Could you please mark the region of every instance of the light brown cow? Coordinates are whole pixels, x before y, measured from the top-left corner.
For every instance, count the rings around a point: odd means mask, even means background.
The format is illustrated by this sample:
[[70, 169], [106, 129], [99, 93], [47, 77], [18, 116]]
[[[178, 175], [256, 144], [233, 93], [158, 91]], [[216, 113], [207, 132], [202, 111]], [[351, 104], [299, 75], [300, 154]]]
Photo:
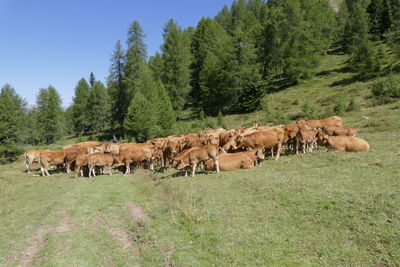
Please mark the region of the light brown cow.
[[247, 150], [252, 149], [270, 149], [273, 156], [273, 150], [277, 145], [277, 152], [275, 160], [279, 159], [280, 154], [284, 137], [284, 130], [280, 127], [272, 127], [268, 130], [265, 130], [254, 133], [250, 135], [244, 136], [239, 136], [237, 140], [237, 147], [240, 148], [245, 147]]
[[320, 145], [324, 145], [329, 149], [327, 150], [332, 150], [344, 152], [352, 152], [365, 151], [369, 149], [369, 145], [368, 142], [363, 139], [351, 136], [330, 136], [325, 134], [321, 131], [319, 131], [317, 136], [318, 138], [318, 142]]
[[147, 145], [141, 145], [137, 144], [137, 146], [132, 146], [128, 149], [121, 151], [119, 155], [115, 156], [116, 162], [118, 163], [122, 163], [124, 164], [126, 169], [125, 174], [126, 175], [130, 174], [130, 164], [133, 162], [141, 163], [139, 162], [145, 161], [149, 163], [149, 166], [150, 170], [154, 170], [153, 163], [157, 156], [157, 149], [158, 148], [153, 145], [145, 144]]
[[40, 157], [39, 161], [41, 168], [42, 176], [46, 175], [50, 176], [49, 172], [48, 171], [49, 166], [52, 165], [58, 166], [59, 165], [64, 164], [66, 154], [64, 150], [60, 150], [62, 151], [43, 151], [40, 153]]
[[[78, 155], [87, 153], [88, 148], [84, 147], [72, 147], [64, 150], [66, 155], [65, 160], [66, 168], [66, 172], [69, 173], [70, 171], [71, 166], [75, 161]], [[94, 148], [90, 148], [88, 149], [92, 149]]]
[[[254, 150], [252, 151], [247, 151], [235, 153], [222, 153], [217, 157], [220, 170], [225, 171], [231, 171], [242, 168], [243, 169], [248, 169], [254, 167], [258, 159], [259, 160], [263, 160], [265, 157], [262, 150]], [[204, 163], [205, 170], [211, 171], [215, 169], [214, 162], [211, 158]]]
[[341, 127], [342, 125], [342, 118], [338, 116], [333, 116], [331, 117], [318, 120], [303, 120], [303, 119], [298, 121], [297, 124], [302, 124], [304, 123], [310, 127], [310, 129], [304, 129], [306, 130], [310, 130], [313, 128], [333, 127]]
[[346, 126], [342, 127], [329, 127], [323, 128], [323, 131], [327, 134], [331, 136], [355, 136], [357, 132], [357, 129], [352, 127]]
[[91, 154], [81, 154], [77, 156], [75, 161], [76, 169], [75, 177], [78, 177], [79, 172], [81, 176], [83, 176], [83, 172], [82, 168], [83, 166], [88, 164], [87, 159]]
[[300, 130], [297, 135], [297, 137], [299, 141], [302, 146], [302, 150], [304, 154], [305, 153], [307, 152], [311, 153], [315, 146], [316, 148], [317, 140], [317, 135], [318, 131], [315, 129], [311, 130]]
[[89, 154], [90, 155], [86, 158], [89, 171], [89, 179], [92, 175], [95, 176], [94, 167], [97, 166], [107, 166], [109, 170], [109, 174], [112, 175], [112, 167], [114, 163], [116, 163], [115, 157], [111, 154], [105, 154], [98, 152], [97, 153]]
[[34, 163], [38, 163], [40, 158], [40, 153], [42, 152], [49, 151], [51, 150], [29, 150], [24, 153], [25, 160], [26, 171], [29, 175], [31, 166]]
[[85, 142], [81, 142], [69, 145], [64, 146], [63, 148], [64, 150], [67, 149], [74, 147], [92, 147], [99, 146], [103, 143], [102, 142], [96, 141], [87, 141]]
[[214, 162], [215, 168], [218, 174], [219, 168], [218, 161], [217, 157], [219, 153], [219, 149], [218, 146], [211, 144], [208, 145], [203, 145], [189, 152], [179, 160], [179, 165], [178, 163], [177, 169], [183, 169], [189, 166], [193, 167], [192, 168], [192, 177], [194, 177], [196, 168], [199, 163], [202, 163], [211, 158]]

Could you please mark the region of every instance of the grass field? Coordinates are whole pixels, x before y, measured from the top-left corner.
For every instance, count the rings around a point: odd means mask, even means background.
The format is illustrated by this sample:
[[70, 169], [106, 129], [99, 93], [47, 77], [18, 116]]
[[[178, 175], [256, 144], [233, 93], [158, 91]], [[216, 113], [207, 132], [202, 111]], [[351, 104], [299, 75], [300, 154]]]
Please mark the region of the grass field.
[[[164, 173], [150, 173], [142, 169], [129, 176], [119, 174], [111, 176], [105, 175], [90, 179], [60, 173], [47, 177], [25, 175], [22, 160], [10, 165], [0, 166], [0, 266], [44, 266], [298, 266], [400, 266], [400, 102], [377, 106], [372, 106], [367, 83], [350, 82], [352, 74], [336, 71], [344, 60], [341, 56], [332, 55], [321, 66], [321, 74], [302, 84], [271, 95], [269, 100], [273, 109], [278, 108], [289, 114], [298, 112], [302, 102], [306, 100], [322, 115], [332, 108], [330, 100], [339, 95], [355, 97], [361, 106], [361, 110], [344, 114], [344, 124], [359, 128], [359, 135], [370, 143], [371, 148], [368, 152], [352, 153], [325, 152], [323, 148], [310, 155], [283, 155], [279, 161], [266, 160], [261, 167], [232, 172], [200, 174], [193, 178], [176, 177], [174, 169]], [[251, 122], [255, 114], [228, 116], [225, 121], [234, 127]], [[300, 100], [298, 105], [291, 104], [294, 99]]]

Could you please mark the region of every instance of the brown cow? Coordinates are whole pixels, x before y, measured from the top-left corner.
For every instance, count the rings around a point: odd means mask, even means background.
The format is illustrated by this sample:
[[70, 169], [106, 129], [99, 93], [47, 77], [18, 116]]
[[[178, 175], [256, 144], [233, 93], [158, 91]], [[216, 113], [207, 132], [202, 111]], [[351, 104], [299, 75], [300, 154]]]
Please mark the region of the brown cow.
[[355, 136], [357, 132], [357, 129], [352, 127], [346, 126], [342, 127], [327, 127], [323, 128], [323, 131], [327, 134], [331, 136]]
[[29, 150], [24, 153], [25, 160], [26, 171], [29, 175], [30, 172], [30, 169], [32, 164], [37, 162], [38, 164], [40, 157], [40, 153], [42, 152], [49, 151], [51, 150]]
[[254, 133], [250, 135], [244, 136], [239, 136], [237, 140], [238, 146], [237, 144], [238, 149], [243, 147], [247, 149], [271, 149], [271, 153], [273, 156], [273, 150], [276, 146], [278, 147], [276, 156], [275, 160], [279, 159], [280, 154], [284, 137], [284, 130], [280, 127], [272, 127], [268, 130], [265, 130]]
[[103, 143], [96, 141], [87, 141], [85, 142], [81, 142], [69, 145], [64, 146], [63, 148], [64, 150], [74, 147], [90, 147], [99, 146]]
[[317, 135], [318, 131], [315, 129], [311, 130], [300, 130], [297, 135], [297, 137], [302, 146], [302, 149], [303, 153], [310, 152], [308, 153], [312, 153], [312, 151], [316, 145], [317, 141]]
[[153, 163], [153, 162], [156, 158], [157, 149], [155, 146], [146, 144], [147, 145], [141, 145], [137, 144], [137, 146], [133, 146], [128, 149], [121, 151], [119, 155], [115, 156], [117, 164], [118, 163], [122, 163], [124, 164], [126, 169], [125, 174], [126, 175], [130, 174], [130, 164], [133, 162], [141, 163], [139, 162], [145, 161], [149, 163], [149, 166], [150, 170], [154, 170]]
[[87, 158], [86, 158], [89, 171], [89, 178], [91, 177], [93, 172], [93, 176], [96, 176], [94, 171], [94, 167], [97, 166], [107, 166], [109, 170], [109, 174], [112, 175], [112, 167], [115, 162], [116, 162], [115, 158], [116, 157], [111, 154], [105, 154], [98, 152], [97, 153], [89, 154]]
[[[88, 148], [84, 147], [72, 147], [64, 150], [66, 155], [65, 160], [66, 168], [66, 172], [69, 173], [70, 171], [71, 166], [76, 159], [78, 155], [87, 153]], [[92, 149], [91, 147], [90, 149]]]
[[88, 164], [87, 160], [88, 158], [91, 154], [81, 154], [77, 156], [75, 161], [76, 169], [75, 177], [78, 177], [79, 172], [81, 176], [83, 176], [83, 172], [82, 168], [83, 166]]
[[59, 165], [64, 164], [66, 154], [64, 150], [60, 150], [62, 151], [43, 151], [40, 153], [40, 157], [39, 161], [41, 168], [42, 176], [46, 175], [50, 176], [48, 169], [50, 165], [55, 165], [55, 166]]
[[[254, 150], [252, 151], [247, 151], [235, 153], [222, 153], [217, 157], [218, 159], [219, 169], [223, 171], [231, 171], [242, 168], [242, 169], [246, 169], [254, 167], [257, 160], [263, 160], [265, 157], [262, 150]], [[215, 169], [214, 162], [211, 158], [204, 163], [204, 165], [206, 170], [210, 171]]]
[[333, 116], [331, 117], [318, 120], [303, 120], [303, 119], [298, 121], [297, 124], [302, 124], [304, 123], [310, 127], [311, 129], [304, 129], [307, 130], [311, 130], [313, 128], [333, 127], [341, 127], [342, 125], [342, 118], [338, 116]]
[[218, 146], [211, 144], [207, 145], [203, 145], [189, 152], [183, 157], [179, 160], [179, 165], [178, 163], [177, 169], [183, 169], [187, 167], [187, 166], [191, 166], [192, 168], [192, 177], [196, 176], [195, 175], [195, 171], [198, 164], [204, 162], [209, 159], [213, 159], [217, 173], [219, 172], [219, 168], [218, 161], [217, 157], [219, 153], [219, 149]]
[[368, 142], [363, 139], [351, 136], [330, 136], [325, 134], [321, 131], [319, 131], [317, 136], [318, 138], [318, 142], [320, 145], [324, 145], [329, 149], [327, 150], [332, 150], [344, 152], [352, 152], [365, 151], [369, 149], [369, 145]]

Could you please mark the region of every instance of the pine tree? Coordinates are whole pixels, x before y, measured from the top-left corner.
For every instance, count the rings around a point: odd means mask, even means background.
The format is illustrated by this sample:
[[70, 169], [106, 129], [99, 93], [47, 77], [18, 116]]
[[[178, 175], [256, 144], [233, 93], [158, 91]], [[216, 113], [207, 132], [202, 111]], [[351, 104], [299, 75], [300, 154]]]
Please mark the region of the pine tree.
[[349, 25], [349, 32], [351, 33], [351, 37], [348, 41], [350, 42], [349, 47], [350, 58], [349, 63], [349, 67], [356, 71], [360, 71], [360, 78], [365, 79], [369, 78], [376, 74], [379, 70], [379, 63], [377, 58], [372, 49], [371, 44], [368, 37], [368, 22], [365, 4], [362, 0], [357, 2], [352, 2], [351, 6], [349, 7], [350, 13], [348, 25]]
[[125, 78], [125, 64], [126, 58], [120, 41], [117, 41], [114, 52], [111, 58], [110, 74], [108, 78], [108, 92], [110, 101], [111, 119], [112, 129], [117, 125], [117, 130], [120, 136], [124, 135], [123, 134], [123, 124], [127, 111], [130, 101], [127, 96]]
[[153, 103], [144, 96], [141, 91], [137, 91], [129, 107], [128, 112], [126, 116], [124, 124], [125, 132], [128, 136], [132, 136], [136, 138], [134, 139], [139, 142], [143, 142], [155, 137], [158, 130], [157, 127], [157, 120], [158, 120], [156, 111], [153, 107]]
[[400, 0], [391, 0], [390, 3], [390, 7], [392, 22], [392, 24], [389, 30], [388, 38], [388, 42], [392, 49], [396, 54], [398, 59], [399, 57], [400, 59]]
[[73, 118], [74, 133], [78, 135], [86, 135], [88, 130], [86, 108], [89, 96], [89, 92], [90, 88], [88, 82], [83, 78], [81, 78], [75, 87], [75, 95], [73, 98], [73, 103], [71, 107], [71, 111]]
[[165, 88], [161, 82], [158, 82], [157, 84], [158, 114], [158, 123], [160, 126], [161, 131], [159, 136], [167, 136], [173, 134], [174, 124], [176, 120], [176, 115], [173, 108], [173, 105], [169, 96]]
[[38, 110], [38, 124], [40, 131], [40, 138], [41, 142], [48, 144], [54, 143], [61, 136], [63, 119], [63, 111], [61, 107], [61, 100], [60, 96], [54, 87], [50, 86], [47, 88], [40, 88], [36, 103]]
[[234, 89], [235, 87], [234, 70], [235, 66], [232, 64], [234, 56], [234, 51], [233, 44], [229, 36], [223, 28], [216, 22], [208, 18], [203, 18], [198, 25], [193, 36], [192, 44], [193, 62], [191, 66], [192, 70], [192, 93], [193, 103], [200, 107], [208, 114], [216, 115], [217, 110], [228, 111], [233, 103], [224, 101], [226, 99], [233, 99], [236, 93]]
[[383, 39], [385, 32], [389, 29], [392, 24], [392, 19], [389, 10], [388, 0], [371, 0], [371, 1], [367, 8], [367, 11], [369, 19], [369, 32], [373, 35], [381, 39]]
[[26, 102], [17, 94], [12, 86], [7, 84], [2, 87], [0, 95], [0, 145], [14, 144], [22, 142], [22, 137], [24, 130], [23, 126], [26, 106]]
[[107, 128], [109, 120], [109, 104], [107, 91], [103, 84], [100, 81], [96, 81], [93, 86], [90, 90], [88, 100], [85, 108], [86, 108], [88, 131], [89, 134], [97, 134], [103, 131]]
[[[137, 21], [133, 21], [128, 30], [128, 35], [127, 44], [128, 46], [126, 54], [125, 70], [126, 88], [126, 93], [125, 98], [129, 101], [131, 100], [135, 93], [135, 81], [137, 78], [139, 69], [141, 65], [145, 62], [146, 58], [146, 46], [143, 41], [144, 33], [140, 25]], [[129, 105], [128, 101], [127, 105]]]
[[163, 34], [164, 42], [161, 48], [163, 52], [162, 55], [163, 64], [162, 81], [170, 96], [174, 101], [173, 105], [175, 110], [182, 110], [185, 104], [188, 95], [190, 91], [190, 49], [180, 28], [171, 18], [165, 25]]
[[90, 87], [94, 87], [93, 86], [96, 81], [95, 77], [92, 71], [90, 74], [89, 80], [90, 86]]
[[156, 52], [154, 56], [151, 56], [149, 60], [148, 65], [153, 74], [155, 79], [158, 80], [162, 80], [162, 74], [164, 69], [162, 57], [160, 53], [158, 52]]

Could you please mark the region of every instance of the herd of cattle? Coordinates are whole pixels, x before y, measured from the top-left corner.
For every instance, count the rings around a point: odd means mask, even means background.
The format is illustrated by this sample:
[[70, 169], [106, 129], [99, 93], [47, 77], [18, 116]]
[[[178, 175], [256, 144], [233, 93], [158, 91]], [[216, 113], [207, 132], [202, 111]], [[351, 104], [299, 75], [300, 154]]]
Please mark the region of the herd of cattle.
[[88, 176], [96, 176], [96, 171], [102, 173], [101, 167], [107, 166], [109, 174], [112, 175], [112, 168], [124, 165], [126, 176], [131, 172], [131, 164], [143, 164], [152, 171], [156, 163], [163, 171], [170, 166], [185, 171], [185, 177], [190, 169], [193, 177], [198, 167], [210, 171], [229, 171], [241, 168], [251, 168], [260, 163], [268, 153], [277, 160], [282, 152], [287, 153], [311, 152], [317, 145], [325, 146], [329, 149], [340, 151], [355, 152], [369, 149], [369, 145], [365, 140], [355, 137], [357, 129], [350, 127], [342, 127], [342, 120], [338, 115], [319, 120], [300, 120], [296, 123], [273, 126], [261, 126], [257, 123], [251, 127], [244, 127], [232, 130], [218, 129], [210, 129], [203, 131], [199, 134], [193, 133], [182, 135], [174, 135], [163, 138], [158, 138], [150, 140], [145, 143], [103, 143], [95, 141], [82, 142], [66, 146], [61, 151], [37, 150], [30, 150], [25, 153], [26, 172], [30, 172], [31, 165], [36, 162], [40, 164], [42, 175], [49, 175], [49, 166], [63, 167], [68, 174], [74, 168], [76, 177], [79, 175], [83, 176], [83, 167], [87, 166]]

